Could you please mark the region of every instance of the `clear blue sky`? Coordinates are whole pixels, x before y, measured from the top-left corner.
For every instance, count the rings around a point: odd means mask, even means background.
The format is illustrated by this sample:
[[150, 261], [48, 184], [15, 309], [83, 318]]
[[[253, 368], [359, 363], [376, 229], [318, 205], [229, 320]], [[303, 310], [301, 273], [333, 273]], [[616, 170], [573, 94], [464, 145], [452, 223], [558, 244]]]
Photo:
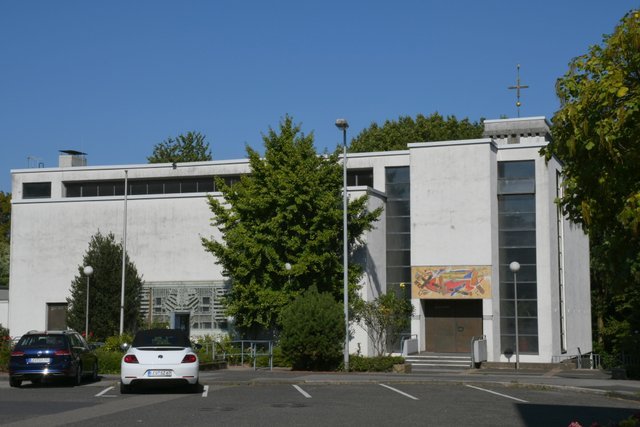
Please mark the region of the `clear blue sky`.
[[333, 149], [342, 139], [333, 122], [343, 116], [350, 122], [349, 136], [353, 136], [373, 122], [435, 112], [474, 120], [517, 116], [514, 91], [506, 89], [516, 81], [516, 64], [521, 64], [521, 81], [531, 87], [522, 92], [521, 116], [552, 116], [559, 106], [554, 91], [555, 80], [566, 72], [569, 61], [612, 32], [623, 13], [640, 6], [640, 0], [619, 0], [353, 1], [205, 1], [113, 0], [105, 1], [24, 1], [2, 0], [0, 4], [0, 191], [11, 191], [10, 170], [28, 167], [28, 156], [36, 157], [47, 167], [57, 167], [58, 149], [74, 149], [87, 152], [90, 165], [145, 163], [155, 143], [192, 129], [206, 134], [214, 159], [245, 158], [245, 144], [262, 151], [261, 134], [290, 113], [306, 133], [313, 132], [318, 150]]

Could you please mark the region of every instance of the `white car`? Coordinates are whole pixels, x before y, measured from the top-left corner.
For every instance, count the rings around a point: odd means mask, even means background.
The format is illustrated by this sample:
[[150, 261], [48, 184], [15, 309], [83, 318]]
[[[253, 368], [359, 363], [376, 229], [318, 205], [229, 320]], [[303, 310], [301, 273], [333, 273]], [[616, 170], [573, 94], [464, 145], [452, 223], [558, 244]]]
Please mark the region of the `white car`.
[[135, 385], [150, 384], [184, 385], [190, 387], [194, 390], [198, 389], [199, 369], [199, 359], [191, 344], [188, 336], [184, 331], [177, 329], [151, 329], [140, 331], [136, 334], [131, 346], [123, 345], [126, 352], [121, 361], [121, 372], [120, 389], [121, 393], [128, 393]]

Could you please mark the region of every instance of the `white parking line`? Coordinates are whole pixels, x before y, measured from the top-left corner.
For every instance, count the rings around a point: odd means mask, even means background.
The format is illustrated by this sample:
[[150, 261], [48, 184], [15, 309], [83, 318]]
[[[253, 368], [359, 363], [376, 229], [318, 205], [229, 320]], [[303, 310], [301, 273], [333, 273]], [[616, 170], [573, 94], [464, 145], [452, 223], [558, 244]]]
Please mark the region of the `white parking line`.
[[398, 393], [414, 400], [419, 400], [419, 399], [411, 395], [394, 388], [381, 383], [379, 385]]
[[202, 396], [203, 398], [208, 396], [209, 386], [210, 385], [204, 385], [203, 390]]
[[471, 388], [486, 392], [500, 396], [510, 399], [520, 402], [524, 403], [528, 403], [527, 401], [517, 398], [507, 395], [503, 394], [490, 390], [466, 384], [465, 386]]
[[293, 387], [297, 389], [305, 398], [311, 398], [311, 395], [310, 395], [306, 392], [300, 387], [297, 385], [293, 385]]
[[115, 388], [112, 386], [109, 387], [99, 393], [94, 396], [97, 397], [105, 397], [107, 396], [102, 396], [106, 393]]

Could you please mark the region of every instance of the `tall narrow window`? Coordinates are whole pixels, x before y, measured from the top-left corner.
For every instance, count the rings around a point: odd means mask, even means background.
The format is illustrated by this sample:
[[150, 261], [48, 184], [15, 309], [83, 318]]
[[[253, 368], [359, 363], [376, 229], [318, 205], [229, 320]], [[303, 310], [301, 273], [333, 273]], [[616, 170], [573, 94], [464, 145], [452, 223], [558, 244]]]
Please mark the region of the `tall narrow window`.
[[[564, 225], [562, 209], [558, 203], [557, 210], [557, 232], [558, 268], [559, 313], [561, 349], [562, 354], [567, 352], [566, 321], [565, 292], [564, 261]], [[563, 197], [562, 180], [561, 174], [558, 170], [556, 173], [556, 199], [559, 200]]]
[[[498, 162], [499, 261], [500, 319], [501, 352], [507, 354], [515, 352], [516, 326], [517, 321], [519, 350], [521, 354], [538, 354], [537, 279], [536, 272], [535, 161]], [[517, 275], [517, 300], [514, 285], [514, 276], [508, 266], [513, 261], [520, 262], [521, 268]], [[516, 303], [518, 310], [517, 320], [515, 315]]]

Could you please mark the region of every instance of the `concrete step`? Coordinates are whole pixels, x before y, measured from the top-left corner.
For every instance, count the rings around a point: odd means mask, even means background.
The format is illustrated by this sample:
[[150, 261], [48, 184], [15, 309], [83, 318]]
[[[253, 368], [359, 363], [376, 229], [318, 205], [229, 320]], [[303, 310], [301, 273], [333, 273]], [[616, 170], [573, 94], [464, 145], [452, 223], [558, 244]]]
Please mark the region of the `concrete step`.
[[442, 369], [466, 369], [470, 368], [471, 361], [470, 356], [453, 354], [419, 354], [417, 355], [410, 355], [405, 358], [405, 363], [410, 363], [414, 371], [417, 370]]

